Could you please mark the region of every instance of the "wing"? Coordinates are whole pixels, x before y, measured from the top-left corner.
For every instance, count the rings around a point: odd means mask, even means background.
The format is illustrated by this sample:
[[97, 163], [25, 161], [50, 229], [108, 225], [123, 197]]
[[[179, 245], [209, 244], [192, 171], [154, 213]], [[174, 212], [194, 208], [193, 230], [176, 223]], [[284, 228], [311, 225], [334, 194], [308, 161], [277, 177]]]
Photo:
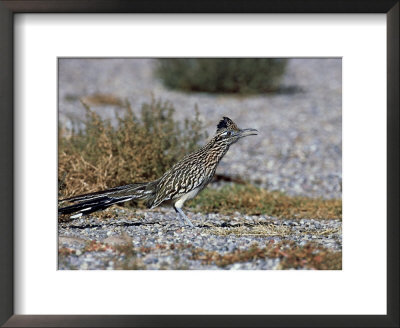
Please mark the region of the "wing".
[[147, 207], [154, 208], [166, 201], [178, 198], [187, 193], [206, 184], [207, 178], [207, 174], [205, 166], [195, 162], [187, 161], [180, 165], [176, 165], [162, 176], [157, 186], [155, 198], [147, 203]]

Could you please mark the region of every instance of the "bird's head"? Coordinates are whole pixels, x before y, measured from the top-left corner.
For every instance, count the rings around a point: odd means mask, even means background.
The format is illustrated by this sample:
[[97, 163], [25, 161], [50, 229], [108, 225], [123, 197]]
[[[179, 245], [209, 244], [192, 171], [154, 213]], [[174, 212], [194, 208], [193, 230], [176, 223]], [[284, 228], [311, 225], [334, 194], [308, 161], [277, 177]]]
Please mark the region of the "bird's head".
[[218, 123], [217, 128], [216, 136], [217, 141], [230, 145], [236, 142], [241, 138], [252, 135], [257, 135], [258, 130], [250, 128], [244, 129], [240, 129], [231, 119], [227, 117], [223, 117], [223, 119]]

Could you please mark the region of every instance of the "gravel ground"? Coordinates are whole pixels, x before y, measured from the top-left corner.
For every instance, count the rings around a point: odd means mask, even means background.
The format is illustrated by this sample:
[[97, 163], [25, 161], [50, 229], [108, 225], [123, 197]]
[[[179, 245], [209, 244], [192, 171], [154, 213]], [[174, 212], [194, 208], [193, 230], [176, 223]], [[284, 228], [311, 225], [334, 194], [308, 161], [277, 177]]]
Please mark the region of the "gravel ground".
[[[299, 246], [304, 246], [309, 243], [325, 247], [334, 252], [341, 251], [342, 245], [341, 220], [282, 220], [267, 216], [245, 216], [238, 213], [232, 217], [216, 214], [187, 213], [195, 228], [186, 227], [177, 219], [173, 209], [163, 208], [151, 210], [118, 209], [114, 210], [113, 219], [102, 219], [95, 217], [83, 218], [59, 224], [59, 247], [60, 253], [67, 251], [65, 255], [59, 258], [59, 269], [122, 269], [124, 264], [136, 269], [222, 269], [214, 263], [207, 263], [193, 256], [199, 251], [216, 252], [221, 255], [232, 254], [238, 250], [247, 251], [256, 245], [261, 248], [281, 242], [294, 242]], [[224, 266], [223, 269], [280, 269], [281, 258], [259, 258], [240, 261]], [[118, 246], [126, 245], [135, 250], [135, 254], [129, 259], [126, 254], [118, 250]], [[100, 243], [88, 247], [92, 240]]]
[[[59, 121], [69, 127], [74, 118], [84, 117], [84, 110], [78, 99], [98, 93], [113, 95], [121, 99], [127, 99], [135, 110], [140, 110], [142, 102], [149, 102], [152, 94], [158, 98], [171, 101], [175, 107], [177, 120], [193, 116], [194, 106], [198, 105], [200, 113], [210, 135], [214, 134], [218, 120], [223, 116], [229, 116], [241, 127], [257, 128], [261, 132], [258, 137], [245, 138], [233, 146], [221, 162], [217, 170], [217, 174], [239, 177], [271, 190], [279, 190], [291, 195], [303, 195], [312, 197], [341, 198], [342, 174], [341, 170], [342, 150], [341, 106], [342, 92], [341, 59], [290, 59], [283, 83], [284, 89], [293, 91], [272, 95], [242, 97], [227, 95], [212, 95], [204, 93], [184, 93], [165, 89], [152, 74], [156, 62], [151, 59], [61, 59], [59, 70]], [[91, 106], [103, 117], [114, 118], [118, 107], [108, 106]]]
[[[61, 59], [59, 70], [59, 123], [69, 126], [78, 118], [84, 117], [84, 110], [78, 99], [98, 93], [112, 95], [120, 99], [128, 99], [134, 110], [139, 111], [143, 102], [149, 102], [152, 96], [173, 102], [177, 121], [193, 115], [196, 103], [209, 135], [213, 135], [217, 123], [222, 116], [230, 116], [241, 128], [257, 128], [261, 133], [256, 137], [246, 138], [233, 145], [218, 167], [217, 174], [238, 178], [249, 181], [269, 190], [279, 190], [291, 195], [328, 198], [341, 198], [342, 174], [341, 170], [342, 152], [341, 104], [342, 92], [341, 59], [290, 59], [283, 83], [286, 91], [278, 94], [244, 97], [199, 93], [189, 94], [165, 89], [152, 73], [156, 62], [151, 59], [116, 59], [112, 60], [90, 59]], [[111, 219], [102, 219], [96, 216], [59, 223], [59, 269], [221, 269], [214, 262], [203, 262], [196, 252], [216, 252], [221, 255], [232, 254], [238, 250], [249, 250], [255, 243], [260, 247], [285, 241], [294, 241], [299, 247], [311, 242], [335, 252], [340, 252], [342, 243], [341, 220], [278, 219], [266, 216], [225, 215], [192, 213], [185, 211], [197, 228], [191, 229], [182, 227], [173, 210], [165, 208], [148, 211], [115, 208]], [[282, 258], [259, 258], [225, 265], [224, 269], [281, 269]], [[118, 106], [95, 106], [90, 107], [105, 118], [115, 118]], [[127, 246], [132, 254], [119, 248]]]

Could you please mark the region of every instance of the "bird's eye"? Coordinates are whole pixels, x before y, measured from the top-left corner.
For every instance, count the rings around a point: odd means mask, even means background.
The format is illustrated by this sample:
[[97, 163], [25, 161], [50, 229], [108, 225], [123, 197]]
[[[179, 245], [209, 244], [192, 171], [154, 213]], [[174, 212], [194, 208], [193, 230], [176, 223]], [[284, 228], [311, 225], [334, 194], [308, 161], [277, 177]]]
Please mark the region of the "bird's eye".
[[225, 132], [220, 136], [227, 137], [228, 137], [232, 135], [232, 132], [231, 131], [227, 131]]

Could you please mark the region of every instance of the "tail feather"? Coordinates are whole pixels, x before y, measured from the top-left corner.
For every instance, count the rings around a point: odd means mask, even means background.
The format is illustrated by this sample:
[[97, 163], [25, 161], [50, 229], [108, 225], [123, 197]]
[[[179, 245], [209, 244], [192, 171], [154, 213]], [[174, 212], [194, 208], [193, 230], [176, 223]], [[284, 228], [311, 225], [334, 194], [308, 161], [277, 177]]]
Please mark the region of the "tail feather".
[[96, 192], [84, 194], [79, 195], [64, 199], [58, 201], [61, 202], [66, 201], [70, 202], [74, 202], [100, 198], [98, 197], [109, 196], [120, 197], [125, 196], [130, 194], [139, 193], [146, 188], [149, 183], [136, 183], [134, 184], [130, 184]]
[[59, 208], [58, 212], [61, 214], [69, 214], [82, 210], [102, 204], [103, 205], [109, 204], [112, 200], [112, 199], [106, 196], [102, 197], [98, 197], [100, 198], [85, 201], [75, 204], [60, 208]]
[[72, 203], [72, 205], [62, 207], [58, 209], [58, 214], [70, 214], [77, 213], [69, 218], [75, 218], [105, 209], [115, 204], [125, 202], [131, 200], [144, 200], [149, 198], [155, 193], [157, 181], [154, 181], [149, 183], [139, 183], [126, 185], [92, 193], [80, 195], [61, 200], [59, 202], [67, 201]]
[[132, 197], [113, 198], [107, 197], [102, 197], [95, 200], [86, 201], [75, 204], [61, 208], [58, 211], [59, 214], [68, 214], [77, 213], [77, 214], [81, 213], [86, 215], [100, 210], [103, 210], [115, 204], [124, 202], [128, 201], [132, 199]]

